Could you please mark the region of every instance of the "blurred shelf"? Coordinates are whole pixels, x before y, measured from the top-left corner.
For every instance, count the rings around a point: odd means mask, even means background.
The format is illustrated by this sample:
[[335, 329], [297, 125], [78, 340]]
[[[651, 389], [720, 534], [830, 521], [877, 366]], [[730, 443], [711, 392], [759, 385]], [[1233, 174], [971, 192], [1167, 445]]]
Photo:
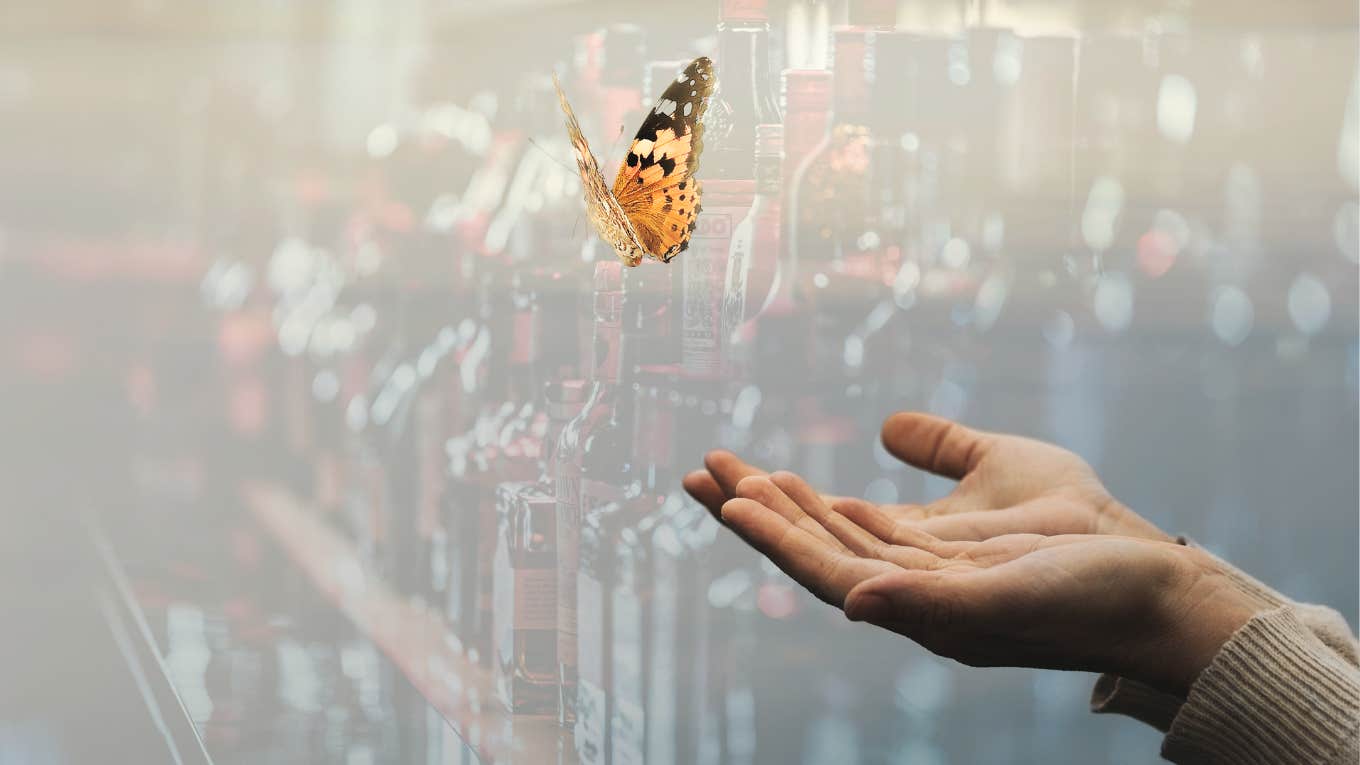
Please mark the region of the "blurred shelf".
[[485, 763], [575, 763], [576, 759], [570, 736], [552, 719], [520, 717], [510, 714], [495, 697], [493, 672], [484, 665], [471, 660], [439, 615], [402, 597], [376, 575], [346, 539], [317, 518], [316, 513], [288, 491], [274, 485], [257, 483], [244, 486], [245, 502], [261, 525], [327, 600], [350, 619], [360, 631], [380, 649]]

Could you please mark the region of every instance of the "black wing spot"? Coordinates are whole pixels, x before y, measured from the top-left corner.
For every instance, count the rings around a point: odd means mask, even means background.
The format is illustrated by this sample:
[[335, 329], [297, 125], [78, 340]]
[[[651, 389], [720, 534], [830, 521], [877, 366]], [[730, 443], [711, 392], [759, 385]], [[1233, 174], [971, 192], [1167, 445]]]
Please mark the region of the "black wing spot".
[[687, 181], [681, 181], [678, 185], [678, 189], [682, 191], [686, 189], [687, 183]]
[[674, 231], [678, 230], [678, 225], [676, 224], [672, 224], [671, 227], [672, 231]]
[[668, 157], [667, 158], [663, 158], [656, 163], [662, 167], [664, 176], [668, 176], [675, 170], [675, 160]]
[[680, 194], [678, 198], [682, 201], [685, 199], [685, 195], [684, 194]]
[[627, 163], [629, 167], [636, 167], [639, 161], [639, 157], [635, 152], [630, 152], [627, 157]]

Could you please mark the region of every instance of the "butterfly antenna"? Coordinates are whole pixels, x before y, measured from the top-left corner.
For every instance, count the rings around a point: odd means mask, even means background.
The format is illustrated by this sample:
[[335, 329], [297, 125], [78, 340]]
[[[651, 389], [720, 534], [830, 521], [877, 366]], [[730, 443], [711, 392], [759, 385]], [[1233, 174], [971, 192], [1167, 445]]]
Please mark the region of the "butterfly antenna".
[[576, 172], [576, 168], [572, 168], [554, 156], [537, 142], [534, 138], [529, 137], [528, 141], [549, 159], [560, 167], [569, 172]]

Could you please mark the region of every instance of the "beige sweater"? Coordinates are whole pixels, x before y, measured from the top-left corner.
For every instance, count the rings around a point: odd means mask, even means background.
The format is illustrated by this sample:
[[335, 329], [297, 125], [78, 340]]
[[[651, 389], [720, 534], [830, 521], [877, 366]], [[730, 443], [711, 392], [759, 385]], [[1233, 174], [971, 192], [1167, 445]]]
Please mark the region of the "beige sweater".
[[1186, 764], [1215, 763], [1282, 765], [1297, 763], [1352, 765], [1360, 761], [1360, 675], [1357, 644], [1344, 618], [1330, 608], [1293, 602], [1227, 563], [1223, 564], [1238, 586], [1260, 602], [1262, 611], [1234, 634], [1192, 686], [1186, 699], [1166, 694], [1134, 681], [1110, 675], [1101, 675], [1092, 693], [1091, 707], [1094, 712], [1126, 714], [1166, 732], [1161, 753], [1169, 761]]

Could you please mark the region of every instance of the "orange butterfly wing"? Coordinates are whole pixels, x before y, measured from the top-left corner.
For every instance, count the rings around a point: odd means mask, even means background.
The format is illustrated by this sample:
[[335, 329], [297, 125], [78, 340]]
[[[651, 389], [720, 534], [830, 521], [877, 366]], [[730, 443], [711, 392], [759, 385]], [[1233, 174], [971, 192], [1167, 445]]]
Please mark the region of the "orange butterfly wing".
[[700, 209], [700, 183], [693, 178], [703, 146], [701, 121], [716, 83], [711, 62], [706, 56], [692, 61], [666, 89], [654, 108], [650, 111], [633, 141], [614, 181], [612, 192], [648, 255], [666, 263], [686, 249]]

